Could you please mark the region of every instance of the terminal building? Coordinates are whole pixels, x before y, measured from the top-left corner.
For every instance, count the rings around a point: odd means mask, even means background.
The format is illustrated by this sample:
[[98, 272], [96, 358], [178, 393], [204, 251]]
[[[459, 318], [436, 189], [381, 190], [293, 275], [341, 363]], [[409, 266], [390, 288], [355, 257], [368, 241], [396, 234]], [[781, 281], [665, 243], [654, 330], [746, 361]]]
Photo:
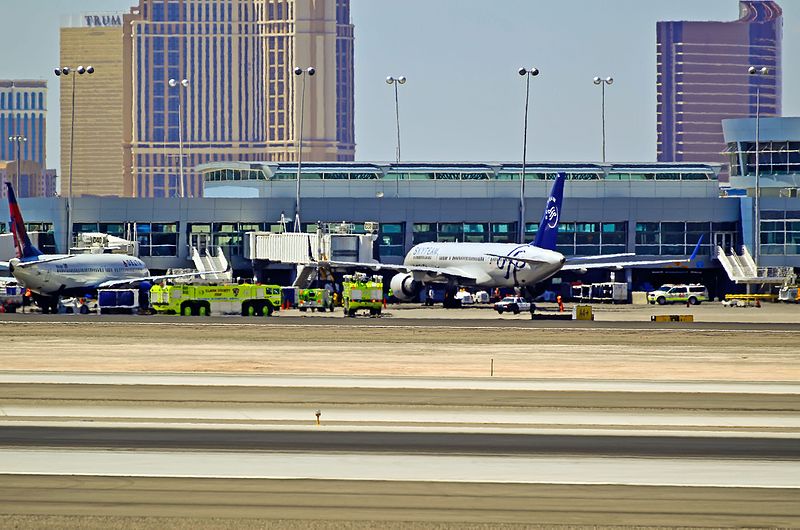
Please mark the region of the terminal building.
[[[723, 124], [732, 172], [729, 184], [718, 182], [721, 165], [688, 163], [530, 163], [526, 165], [526, 241], [534, 238], [548, 192], [557, 172], [568, 173], [560, 222], [559, 250], [568, 256], [633, 252], [648, 259], [688, 258], [702, 235], [704, 241], [694, 262], [653, 268], [626, 269], [624, 275], [633, 290], [664, 283], [701, 282], [717, 297], [735, 288], [718, 259], [717, 248], [738, 250], [745, 246], [755, 255], [754, 210], [756, 181], [760, 190], [760, 267], [800, 267], [800, 118], [760, 119], [759, 142], [759, 177], [755, 177], [755, 119], [726, 120]], [[413, 245], [427, 241], [516, 242], [521, 163], [395, 163], [327, 162], [302, 165], [300, 186], [302, 231], [315, 231], [318, 223], [352, 223], [359, 232], [366, 223], [377, 223], [377, 251], [380, 261], [399, 264]], [[153, 271], [191, 266], [190, 247], [201, 237], [222, 248], [237, 276], [252, 276], [254, 264], [245, 257], [245, 233], [256, 231], [281, 232], [294, 217], [297, 183], [297, 164], [290, 162], [212, 162], [194, 168], [202, 175], [205, 198], [138, 198], [75, 196], [72, 233], [101, 232], [138, 241], [140, 255]], [[52, 232], [52, 251], [66, 249], [66, 198], [30, 198], [19, 201], [30, 229]], [[608, 281], [610, 272], [601, 270], [582, 275], [560, 276], [563, 281]]]

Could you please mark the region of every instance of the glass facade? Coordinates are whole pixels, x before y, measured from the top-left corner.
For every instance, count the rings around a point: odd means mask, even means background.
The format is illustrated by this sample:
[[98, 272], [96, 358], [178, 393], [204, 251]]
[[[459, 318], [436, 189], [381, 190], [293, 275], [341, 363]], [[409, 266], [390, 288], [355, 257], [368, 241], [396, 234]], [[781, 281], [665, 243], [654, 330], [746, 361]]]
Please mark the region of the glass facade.
[[[781, 112], [781, 67], [782, 11], [777, 2], [745, 0], [739, 2], [740, 19], [730, 22], [703, 22], [673, 21], [657, 22], [657, 160], [663, 162], [693, 161], [725, 163], [723, 152], [725, 144], [720, 120], [756, 115], [756, 87], [760, 88], [760, 116], [779, 116]], [[747, 68], [752, 65], [768, 67], [768, 75], [748, 75]]]
[[[133, 121], [132, 158], [135, 195], [145, 197], [170, 197], [179, 195], [180, 141], [183, 142], [184, 189], [187, 196], [200, 196], [202, 192], [201, 178], [194, 168], [201, 164], [225, 160], [245, 161], [263, 158], [288, 161], [294, 159], [297, 131], [295, 92], [296, 80], [292, 70], [299, 54], [309, 47], [321, 66], [329, 64], [326, 55], [334, 53], [332, 42], [323, 49], [318, 46], [316, 39], [325, 35], [314, 24], [298, 33], [297, 21], [308, 19], [307, 5], [291, 0], [139, 0], [139, 15], [129, 15], [132, 46]], [[349, 20], [349, 0], [328, 0], [335, 3], [338, 33], [336, 37], [336, 71], [326, 75], [336, 87], [337, 127], [325, 125], [325, 131], [319, 141], [335, 143], [335, 152], [321, 151], [313, 154], [320, 160], [352, 160], [354, 151], [352, 26]], [[332, 17], [333, 12], [317, 1], [310, 12], [315, 18], [321, 13]], [[324, 123], [325, 113], [307, 105], [306, 112], [316, 113], [305, 118]], [[170, 86], [169, 79], [179, 80], [188, 79], [188, 86]], [[306, 97], [313, 101], [316, 94], [313, 82]], [[319, 85], [326, 78], [319, 74], [314, 80]]]
[[[800, 173], [800, 142], [794, 141], [769, 142], [759, 141], [758, 155], [759, 171], [761, 175], [778, 174], [791, 174]], [[756, 157], [755, 142], [728, 143], [728, 152], [730, 159], [730, 176], [742, 176], [755, 175]]]
[[[474, 182], [520, 180], [521, 170], [518, 164], [505, 164], [493, 167], [481, 165], [466, 165], [459, 167], [430, 167], [423, 169], [410, 169], [406, 164], [338, 164], [304, 164], [301, 169], [301, 180], [364, 180]], [[601, 166], [597, 165], [579, 171], [575, 170], [566, 172], [568, 180], [595, 180], [618, 181], [663, 180], [679, 181], [694, 180], [717, 180], [713, 168], [706, 166], [659, 168], [650, 165], [634, 166], [613, 165]], [[206, 182], [266, 180], [297, 180], [297, 163], [263, 164], [261, 169], [250, 168], [226, 167], [222, 164], [208, 164], [200, 169]], [[547, 181], [555, 179], [556, 171], [543, 172], [534, 169], [525, 173], [525, 181]]]
[[800, 211], [762, 211], [760, 251], [764, 255], [800, 255]]
[[710, 255], [712, 251], [712, 232], [729, 232], [736, 229], [736, 223], [686, 222], [636, 222], [635, 249], [636, 254], [677, 256], [684, 255], [691, 255], [702, 235], [703, 239], [699, 253], [703, 255]]
[[[17, 198], [53, 196], [55, 191], [47, 183], [45, 167], [46, 161], [46, 122], [47, 112], [45, 103], [47, 90], [47, 81], [13, 80], [0, 80], [0, 161], [21, 161], [19, 181], [16, 176], [16, 165], [8, 165], [0, 173], [0, 181], [7, 180], [14, 184]], [[0, 197], [6, 198], [5, 186], [1, 187]], [[11, 137], [23, 136], [23, 141], [12, 141]]]

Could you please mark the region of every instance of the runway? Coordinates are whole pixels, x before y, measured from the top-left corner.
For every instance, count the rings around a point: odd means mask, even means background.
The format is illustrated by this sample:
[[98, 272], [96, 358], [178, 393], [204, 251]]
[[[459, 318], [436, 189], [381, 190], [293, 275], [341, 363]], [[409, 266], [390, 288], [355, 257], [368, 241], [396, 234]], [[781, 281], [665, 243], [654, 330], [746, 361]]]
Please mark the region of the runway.
[[658, 457], [734, 458], [800, 460], [800, 449], [796, 437], [760, 437], [748, 436], [722, 437], [663, 435], [600, 435], [587, 433], [562, 435], [458, 431], [334, 430], [235, 429], [194, 427], [174, 428], [134, 427], [125, 424], [112, 427], [15, 426], [7, 425], [0, 427], [0, 447], [16, 447], [37, 448], [45, 447], [74, 448], [203, 450], [220, 449], [235, 451], [295, 451], [313, 453], [325, 453], [341, 451], [409, 454], [424, 453], [435, 454], [508, 455], [517, 454], [534, 455], [547, 454]]
[[[273, 319], [146, 317], [17, 316], [0, 321], [0, 333], [12, 347], [0, 353], [0, 515], [0, 526], [29, 525], [79, 527], [261, 528], [267, 520], [284, 528], [408, 528], [521, 525], [760, 526], [800, 526], [800, 344], [794, 323], [706, 321], [689, 326], [630, 319], [576, 323], [538, 322], [523, 317], [502, 319], [477, 310], [449, 320], [440, 309], [423, 318], [344, 319], [297, 317], [285, 314]], [[703, 314], [725, 316], [718, 306]]]

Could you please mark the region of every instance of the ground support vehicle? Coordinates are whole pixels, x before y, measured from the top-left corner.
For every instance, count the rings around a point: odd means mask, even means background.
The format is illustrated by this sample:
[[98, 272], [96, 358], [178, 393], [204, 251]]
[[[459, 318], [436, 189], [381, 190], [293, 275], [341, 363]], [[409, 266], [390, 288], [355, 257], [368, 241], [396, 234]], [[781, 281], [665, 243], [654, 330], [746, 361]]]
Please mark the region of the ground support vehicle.
[[685, 304], [696, 305], [709, 300], [707, 288], [700, 284], [666, 284], [654, 291], [648, 292], [647, 299], [650, 304], [655, 304], [664, 305], [668, 303], [681, 303]]
[[185, 316], [203, 316], [213, 314], [239, 314], [243, 316], [269, 316], [280, 309], [281, 301], [281, 287], [276, 285], [246, 284], [218, 285], [200, 285], [185, 284], [181, 285], [154, 285], [150, 291], [150, 304], [154, 311], [161, 314], [177, 314]]
[[475, 299], [473, 295], [469, 292], [465, 290], [461, 290], [454, 295], [454, 299], [458, 300], [460, 305], [475, 305]]
[[504, 312], [510, 312], [514, 314], [518, 314], [522, 311], [529, 311], [533, 308], [532, 304], [522, 297], [516, 296], [507, 296], [494, 304], [494, 308], [500, 315]]
[[783, 286], [779, 291], [778, 300], [784, 302], [791, 302], [796, 303], [800, 302], [800, 288], [797, 286]]
[[140, 309], [147, 309], [145, 308], [140, 308], [139, 289], [126, 288], [128, 289], [99, 289], [97, 298], [100, 314], [129, 314], [138, 313]]
[[16, 312], [17, 309], [23, 306], [23, 297], [26, 289], [20, 286], [14, 280], [0, 283], [0, 312]]
[[359, 310], [368, 310], [370, 315], [376, 316], [381, 314], [383, 306], [383, 281], [382, 276], [378, 275], [368, 276], [362, 273], [356, 273], [352, 275], [345, 275], [342, 282], [343, 292], [343, 302], [344, 316], [349, 317], [354, 317]]
[[317, 311], [323, 312], [327, 310], [333, 313], [334, 309], [334, 301], [330, 292], [326, 289], [320, 288], [314, 289], [301, 289], [299, 293], [297, 306], [300, 311], [304, 312], [310, 309], [312, 312]]

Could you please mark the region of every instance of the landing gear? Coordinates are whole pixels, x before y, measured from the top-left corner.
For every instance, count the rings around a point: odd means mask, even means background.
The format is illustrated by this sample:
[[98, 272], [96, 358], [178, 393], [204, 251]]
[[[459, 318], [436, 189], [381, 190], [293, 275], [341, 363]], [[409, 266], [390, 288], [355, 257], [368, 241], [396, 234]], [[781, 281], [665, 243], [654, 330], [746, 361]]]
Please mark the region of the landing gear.
[[446, 289], [444, 298], [443, 303], [443, 308], [461, 308], [461, 301], [455, 297], [458, 287], [452, 287], [448, 286]]
[[41, 308], [43, 314], [57, 314], [59, 307], [59, 297], [39, 296], [34, 296], [34, 300], [37, 305]]

